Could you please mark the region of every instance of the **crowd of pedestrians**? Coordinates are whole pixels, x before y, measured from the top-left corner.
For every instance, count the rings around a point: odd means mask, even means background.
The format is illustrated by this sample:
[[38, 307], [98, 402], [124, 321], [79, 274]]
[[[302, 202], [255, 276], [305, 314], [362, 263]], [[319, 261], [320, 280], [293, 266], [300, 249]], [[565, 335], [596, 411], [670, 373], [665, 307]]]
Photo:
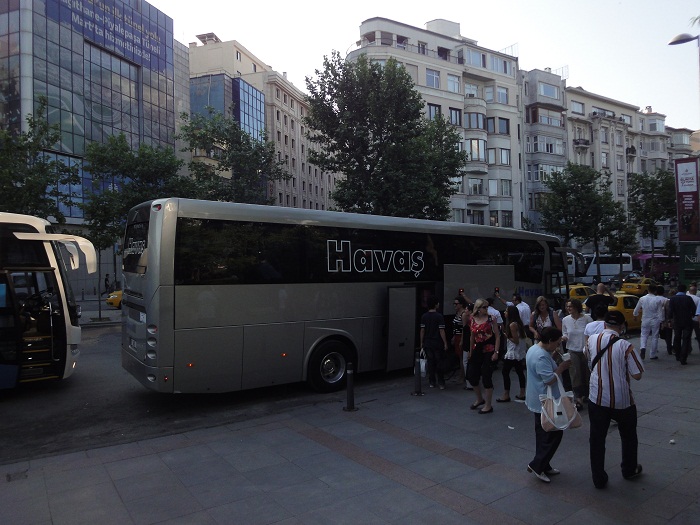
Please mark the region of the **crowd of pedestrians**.
[[[540, 422], [541, 396], [550, 385], [558, 394], [559, 378], [567, 391], [572, 390], [578, 410], [588, 412], [590, 427], [590, 456], [592, 479], [596, 488], [607, 486], [608, 475], [605, 469], [605, 441], [611, 422], [616, 422], [622, 445], [621, 475], [626, 479], [633, 479], [643, 471], [637, 457], [637, 414], [630, 381], [641, 379], [648, 348], [650, 360], [659, 360], [659, 339], [665, 340], [667, 353], [684, 365], [688, 363], [693, 332], [700, 346], [700, 300], [695, 283], [687, 287], [681, 283], [667, 297], [663, 285], [651, 285], [648, 293], [640, 298], [632, 315], [641, 317], [640, 349], [636, 349], [621, 334], [626, 321], [622, 312], [607, 308], [614, 303], [614, 296], [604, 284], [599, 284], [596, 291], [584, 304], [577, 299], [568, 299], [562, 311], [556, 311], [545, 297], [535, 299], [533, 311], [517, 292], [507, 301], [497, 292], [491, 297], [473, 301], [460, 290], [453, 302], [455, 311], [451, 327], [437, 310], [440, 303], [435, 297], [430, 302], [433, 306], [421, 321], [421, 345], [428, 357], [428, 372], [430, 387], [445, 388], [445, 374], [452, 373], [458, 382], [475, 394], [469, 408], [479, 414], [492, 414], [496, 403], [522, 402], [535, 416], [535, 455], [526, 469], [547, 484], [559, 472], [551, 463], [563, 436], [563, 431], [544, 431]], [[503, 378], [503, 393], [494, 397], [493, 373], [500, 367]], [[458, 370], [449, 370], [439, 364], [449, 354]], [[513, 370], [517, 378], [519, 389], [515, 395], [511, 393]], [[494, 307], [499, 302], [503, 310]]]

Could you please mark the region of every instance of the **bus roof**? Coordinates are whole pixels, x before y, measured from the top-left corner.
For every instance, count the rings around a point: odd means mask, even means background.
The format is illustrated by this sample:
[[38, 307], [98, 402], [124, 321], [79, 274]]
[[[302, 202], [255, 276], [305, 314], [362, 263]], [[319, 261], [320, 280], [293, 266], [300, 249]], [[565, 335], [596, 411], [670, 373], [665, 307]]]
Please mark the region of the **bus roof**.
[[460, 234], [485, 237], [509, 239], [513, 238], [538, 240], [545, 242], [560, 242], [556, 236], [508, 228], [430, 220], [329, 211], [313, 210], [297, 208], [175, 198], [169, 198], [145, 202], [133, 208], [129, 213], [129, 222], [135, 217], [136, 211], [153, 204], [159, 204], [166, 208], [170, 203], [177, 207], [178, 216], [206, 219], [234, 219], [267, 222], [366, 229], [375, 229], [399, 231], [420, 231], [456, 235]]
[[51, 226], [51, 224], [48, 220], [29, 215], [19, 214], [4, 212], [0, 212], [0, 223], [27, 224], [33, 226], [40, 232], [46, 232], [47, 227]]

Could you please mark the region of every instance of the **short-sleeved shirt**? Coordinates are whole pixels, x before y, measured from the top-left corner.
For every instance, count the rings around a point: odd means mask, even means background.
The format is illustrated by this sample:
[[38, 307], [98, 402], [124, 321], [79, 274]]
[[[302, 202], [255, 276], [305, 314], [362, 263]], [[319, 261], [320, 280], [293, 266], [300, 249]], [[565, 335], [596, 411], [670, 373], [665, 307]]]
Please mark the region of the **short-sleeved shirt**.
[[435, 345], [442, 347], [443, 343], [440, 334], [440, 330], [445, 328], [444, 316], [436, 311], [428, 311], [422, 315], [421, 319], [420, 328], [425, 330], [423, 340], [424, 345], [437, 346]]
[[592, 312], [595, 312], [596, 307], [601, 304], [607, 307], [614, 303], [614, 298], [604, 294], [595, 294], [588, 297], [585, 302], [586, 307]]
[[[624, 409], [634, 405], [634, 401], [629, 381], [629, 375], [635, 375], [644, 372], [642, 363], [633, 346], [627, 340], [619, 339], [605, 353], [591, 371], [589, 387], [589, 400], [597, 405], [617, 409]], [[599, 334], [590, 337], [588, 341], [589, 367], [598, 352], [606, 347], [611, 338], [618, 335], [614, 330], [606, 329]]]
[[[551, 382], [555, 377], [555, 372], [557, 365], [550, 353], [538, 344], [535, 344], [527, 351], [526, 356], [527, 380], [526, 385], [526, 406], [532, 412], [541, 413], [541, 408], [540, 395], [546, 395], [547, 391], [547, 382]], [[552, 385], [554, 395], [559, 397], [558, 387], [556, 383]]]

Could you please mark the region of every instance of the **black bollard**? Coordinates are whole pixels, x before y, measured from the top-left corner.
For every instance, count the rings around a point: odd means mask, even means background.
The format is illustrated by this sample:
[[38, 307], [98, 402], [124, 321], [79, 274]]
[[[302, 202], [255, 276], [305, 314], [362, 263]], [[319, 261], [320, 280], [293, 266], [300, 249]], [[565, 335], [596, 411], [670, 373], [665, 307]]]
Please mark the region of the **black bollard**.
[[414, 385], [415, 390], [410, 394], [413, 396], [422, 396], [425, 394], [422, 392], [421, 383], [420, 356], [420, 352], [415, 352], [414, 371], [414, 379], [415, 387]]
[[354, 405], [354, 364], [348, 361], [347, 366], [347, 379], [346, 383], [347, 399], [347, 406], [342, 408], [345, 411], [357, 411], [357, 409]]
[[81, 300], [84, 301], [85, 299], [85, 295], [84, 288], [82, 288], [81, 291]]

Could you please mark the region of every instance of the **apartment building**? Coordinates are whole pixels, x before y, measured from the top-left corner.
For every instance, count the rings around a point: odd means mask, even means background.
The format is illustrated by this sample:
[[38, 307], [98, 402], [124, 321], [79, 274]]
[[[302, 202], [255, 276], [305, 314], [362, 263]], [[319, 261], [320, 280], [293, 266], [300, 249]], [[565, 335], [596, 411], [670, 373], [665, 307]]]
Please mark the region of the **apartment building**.
[[525, 141], [524, 154], [526, 170], [525, 181], [525, 190], [526, 198], [524, 215], [528, 218], [527, 226], [535, 229], [539, 227], [539, 210], [543, 195], [548, 192], [545, 183], [553, 172], [561, 172], [565, 167], [568, 160], [566, 114], [566, 82], [561, 76], [552, 72], [549, 67], [543, 70], [521, 71], [520, 75], [523, 91], [525, 119], [524, 132]]
[[286, 181], [267, 181], [267, 193], [275, 205], [325, 210], [331, 207], [330, 193], [335, 187], [337, 175], [322, 172], [319, 167], [310, 163], [308, 159], [309, 148], [313, 146], [307, 138], [307, 131], [303, 122], [308, 110], [304, 93], [289, 81], [285, 73], [279, 74], [235, 40], [223, 42], [213, 33], [198, 35], [201, 45], [194, 42], [189, 44], [192, 111], [203, 112], [206, 106], [213, 106], [217, 111], [228, 114], [231, 110], [243, 129], [256, 138], [261, 138], [265, 130], [268, 140], [275, 142], [278, 160], [284, 161], [286, 170], [292, 176]]
[[458, 193], [451, 198], [453, 221], [520, 228], [522, 211], [522, 103], [518, 78], [518, 58], [509, 54], [480, 47], [476, 41], [460, 35], [460, 23], [439, 19], [428, 22], [421, 28], [385, 18], [377, 17], [362, 21], [357, 48], [348, 54], [348, 61], [365, 54], [369, 60], [381, 63], [392, 57], [405, 67], [425, 102], [425, 117], [431, 119], [438, 115], [445, 115], [462, 136], [460, 147], [467, 151], [469, 160], [463, 174], [456, 179]]

